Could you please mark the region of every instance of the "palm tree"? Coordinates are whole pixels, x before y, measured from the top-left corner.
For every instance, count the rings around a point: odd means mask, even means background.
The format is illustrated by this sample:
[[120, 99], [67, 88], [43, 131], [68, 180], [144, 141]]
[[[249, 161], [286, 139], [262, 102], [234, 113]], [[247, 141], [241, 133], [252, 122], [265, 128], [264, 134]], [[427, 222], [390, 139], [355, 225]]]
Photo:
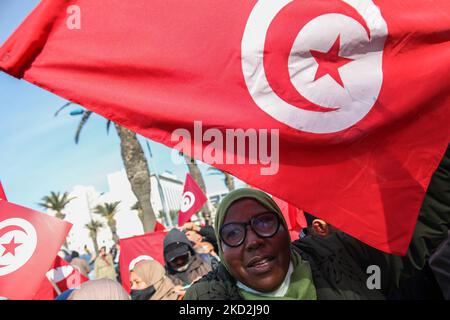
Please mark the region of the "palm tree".
[[141, 207], [139, 201], [135, 201], [137, 202], [129, 209], [134, 210], [136, 210], [138, 212], [138, 216], [142, 223], [142, 224], [144, 223], [143, 220], [143, 212]]
[[102, 205], [97, 205], [94, 209], [94, 213], [96, 213], [100, 215], [106, 219], [109, 228], [110, 228], [112, 235], [114, 243], [117, 243], [118, 239], [116, 223], [115, 217], [114, 217], [117, 212], [118, 206], [120, 204], [120, 201], [119, 201], [108, 203], [106, 202]]
[[[187, 155], [184, 155], [185, 160], [188, 167], [189, 172], [192, 177], [201, 189], [206, 196], [206, 188], [204, 180], [200, 170], [198, 167], [196, 160]], [[211, 221], [211, 211], [209, 206], [210, 204], [208, 199], [206, 203], [202, 208], [202, 213], [205, 220], [206, 225], [209, 225]]]
[[99, 250], [98, 245], [97, 238], [99, 230], [100, 229], [104, 227], [104, 224], [100, 221], [95, 220], [91, 220], [88, 224], [85, 224], [85, 226], [89, 231], [89, 236], [92, 240], [94, 245], [95, 254], [98, 255]]
[[45, 196], [42, 198], [42, 202], [38, 204], [40, 206], [46, 209], [49, 209], [55, 212], [55, 217], [59, 219], [64, 220], [65, 216], [66, 215], [62, 212], [65, 208], [68, 203], [76, 197], [69, 198], [69, 196], [68, 192], [64, 192], [61, 196], [61, 192], [57, 192], [51, 191], [50, 196]]
[[[46, 209], [49, 209], [55, 212], [55, 217], [59, 219], [64, 220], [66, 215], [63, 212], [67, 204], [76, 197], [69, 198], [68, 192], [63, 192], [65, 193], [61, 195], [59, 191], [57, 192], [51, 191], [50, 196], [45, 196], [42, 198], [42, 202], [38, 204], [40, 206]], [[63, 246], [66, 248], [68, 248], [67, 238], [65, 240]]]
[[[147, 162], [142, 147], [139, 142], [135, 133], [115, 123], [114, 124], [120, 140], [121, 154], [123, 162], [132, 190], [142, 207], [142, 221], [144, 232], [151, 232], [154, 228], [156, 221], [156, 217], [150, 201], [151, 186], [150, 179], [150, 174]], [[92, 111], [84, 109], [76, 114], [82, 114], [82, 116], [75, 135], [75, 143], [78, 144], [81, 132], [83, 128], [92, 114]], [[72, 104], [71, 101], [62, 106], [55, 114], [55, 117], [63, 109]], [[108, 134], [111, 123], [108, 119], [106, 127]]]
[[232, 175], [217, 168], [213, 167], [210, 167], [206, 170], [209, 171], [210, 176], [211, 175], [224, 175], [224, 182], [227, 188], [230, 192], [234, 190], [235, 190], [235, 188], [234, 179]]

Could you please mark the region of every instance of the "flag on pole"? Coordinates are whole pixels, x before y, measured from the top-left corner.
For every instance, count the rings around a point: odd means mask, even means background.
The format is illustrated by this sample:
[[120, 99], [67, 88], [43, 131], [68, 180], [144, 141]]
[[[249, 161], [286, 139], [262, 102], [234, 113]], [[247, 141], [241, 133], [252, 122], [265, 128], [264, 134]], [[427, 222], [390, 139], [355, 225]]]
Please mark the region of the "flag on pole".
[[201, 189], [197, 184], [190, 174], [187, 174], [186, 177], [184, 188], [182, 196], [180, 210], [178, 216], [178, 226], [182, 226], [191, 219], [191, 217], [201, 209], [207, 200], [207, 198]]
[[156, 260], [164, 266], [163, 245], [164, 238], [168, 232], [158, 231], [128, 238], [120, 239], [120, 246], [121, 250], [120, 255], [119, 262], [121, 278], [123, 287], [130, 293], [130, 270], [134, 268], [134, 265], [140, 261], [147, 260]]
[[40, 286], [52, 264], [71, 227], [70, 223], [61, 220], [39, 212], [5, 201], [0, 201], [0, 295], [12, 299], [32, 299], [36, 294]]
[[[84, 282], [90, 280], [82, 274], [78, 269], [70, 264], [65, 260], [57, 255], [53, 263], [42, 282], [40, 289], [36, 295], [32, 300], [52, 300], [58, 296], [61, 293], [69, 289], [74, 289], [78, 288]], [[59, 292], [56, 291], [53, 287], [52, 283], [56, 286]]]
[[326, 0], [214, 0], [136, 0], [132, 2], [113, 0], [106, 12], [102, 1], [80, 0], [43, 0], [0, 49], [0, 69], [75, 102], [142, 135], [230, 173], [242, 180], [309, 212], [362, 241], [387, 252], [402, 254], [406, 252], [428, 184], [448, 145], [450, 134], [450, 83], [447, 78], [450, 71], [450, 2], [446, 0]]

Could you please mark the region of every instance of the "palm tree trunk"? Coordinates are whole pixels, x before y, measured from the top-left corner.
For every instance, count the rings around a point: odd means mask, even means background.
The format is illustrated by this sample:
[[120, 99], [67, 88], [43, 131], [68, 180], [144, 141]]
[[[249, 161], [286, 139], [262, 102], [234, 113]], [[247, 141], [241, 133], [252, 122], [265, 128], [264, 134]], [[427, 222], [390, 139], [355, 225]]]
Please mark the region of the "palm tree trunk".
[[117, 234], [116, 221], [114, 220], [110, 221], [108, 221], [108, 224], [112, 234], [112, 236], [114, 243], [117, 243], [119, 239]]
[[[204, 180], [200, 170], [197, 165], [197, 162], [192, 158], [187, 155], [184, 155], [186, 163], [188, 167], [189, 172], [192, 177], [196, 182], [206, 196], [206, 188]], [[211, 223], [211, 212], [209, 204], [209, 200], [208, 198], [206, 204], [202, 207], [201, 211], [203, 216], [205, 220], [206, 225], [210, 225]]]
[[[59, 211], [58, 210], [55, 214], [55, 217], [61, 220], [64, 220], [65, 216], [65, 214]], [[63, 247], [67, 249], [68, 251], [68, 247], [67, 236], [66, 239], [64, 241]]]
[[144, 232], [153, 232], [156, 221], [156, 217], [153, 209], [151, 205], [150, 194], [151, 190], [150, 177], [147, 161], [142, 148], [137, 138], [135, 133], [119, 125], [115, 124], [118, 135], [120, 139], [121, 149], [121, 154], [128, 179], [130, 182], [132, 190], [140, 204], [143, 212], [143, 224]]
[[97, 233], [91, 232], [91, 238], [93, 242], [95, 253], [97, 257], [99, 250], [97, 240]]

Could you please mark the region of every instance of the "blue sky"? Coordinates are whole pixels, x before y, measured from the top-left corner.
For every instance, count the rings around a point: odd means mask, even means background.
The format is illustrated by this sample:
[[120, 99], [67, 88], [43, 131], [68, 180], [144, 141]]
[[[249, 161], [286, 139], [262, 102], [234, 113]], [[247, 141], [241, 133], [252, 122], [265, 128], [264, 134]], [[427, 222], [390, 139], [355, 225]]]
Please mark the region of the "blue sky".
[[[106, 174], [123, 169], [118, 137], [112, 125], [109, 135], [106, 134], [106, 120], [98, 116], [92, 116], [81, 134], [80, 143], [75, 145], [74, 136], [80, 117], [68, 115], [76, 107], [68, 108], [54, 118], [54, 113], [67, 101], [59, 97], [24, 81], [18, 80], [0, 72], [0, 177], [9, 201], [36, 209], [40, 199], [51, 191], [71, 191], [75, 185], [93, 185], [99, 192], [108, 191]], [[38, 0], [19, 1], [15, 0], [0, 0], [0, 43], [4, 42], [33, 9], [38, 4]], [[177, 175], [179, 179], [183, 180], [187, 171], [186, 165], [174, 165], [171, 161], [169, 147], [150, 141], [155, 164], [159, 173], [168, 170]], [[221, 176], [206, 176], [207, 165], [200, 166], [205, 178], [208, 192], [213, 192], [225, 189]], [[144, 138], [140, 137], [142, 144], [147, 155]]]

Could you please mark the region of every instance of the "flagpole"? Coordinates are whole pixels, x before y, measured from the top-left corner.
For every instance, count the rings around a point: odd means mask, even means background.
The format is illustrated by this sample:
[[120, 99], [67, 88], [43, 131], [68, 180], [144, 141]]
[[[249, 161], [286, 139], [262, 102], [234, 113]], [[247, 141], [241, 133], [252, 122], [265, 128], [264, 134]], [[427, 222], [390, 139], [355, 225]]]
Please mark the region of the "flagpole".
[[62, 292], [61, 291], [54, 281], [50, 279], [48, 279], [52, 286], [55, 291], [56, 291], [57, 295], [60, 295]]
[[156, 165], [153, 162], [153, 158], [152, 154], [148, 140], [146, 140], [146, 144], [148, 149], [150, 160], [149, 158], [149, 163], [151, 170], [153, 166], [153, 170], [155, 173], [155, 175], [157, 182], [160, 199], [163, 207], [163, 211], [170, 228], [174, 227], [168, 210], [168, 206], [162, 185], [159, 178], [159, 175], [156, 169]]

